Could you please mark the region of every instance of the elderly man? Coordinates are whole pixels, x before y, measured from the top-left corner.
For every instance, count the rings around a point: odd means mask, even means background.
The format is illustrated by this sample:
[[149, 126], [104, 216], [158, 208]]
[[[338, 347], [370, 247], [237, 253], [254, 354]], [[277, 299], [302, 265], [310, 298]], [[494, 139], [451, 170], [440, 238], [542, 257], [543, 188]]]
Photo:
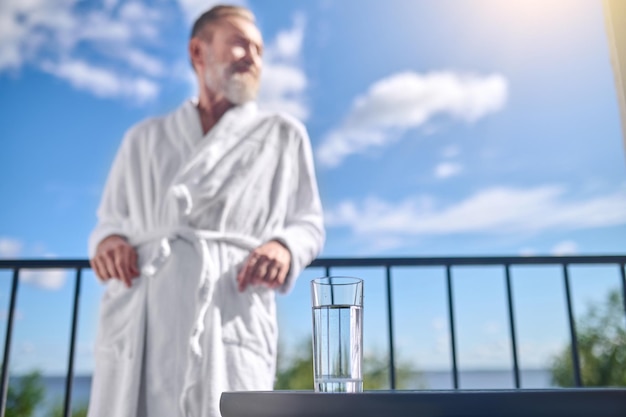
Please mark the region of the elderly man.
[[97, 225], [90, 238], [90, 253], [93, 270], [107, 285], [102, 301], [96, 348], [96, 361], [89, 412], [90, 417], [128, 417], [219, 416], [219, 397], [224, 390], [269, 390], [273, 388], [276, 360], [277, 331], [275, 291], [285, 293], [292, 287], [299, 273], [320, 252], [324, 237], [322, 214], [308, 137], [303, 125], [285, 115], [260, 112], [254, 103], [262, 65], [263, 41], [250, 10], [233, 6], [215, 6], [195, 22], [189, 44], [190, 59], [198, 79], [199, 96], [164, 117], [147, 120], [130, 129], [124, 139], [112, 167], [99, 208]]

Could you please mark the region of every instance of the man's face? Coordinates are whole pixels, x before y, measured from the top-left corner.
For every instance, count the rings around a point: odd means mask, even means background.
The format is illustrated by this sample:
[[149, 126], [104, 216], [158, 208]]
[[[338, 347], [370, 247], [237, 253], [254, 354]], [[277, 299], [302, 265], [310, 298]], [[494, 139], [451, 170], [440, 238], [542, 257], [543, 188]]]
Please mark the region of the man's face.
[[242, 104], [255, 98], [258, 92], [262, 63], [262, 56], [263, 42], [260, 32], [254, 24], [244, 18], [236, 16], [228, 16], [221, 19], [208, 29], [213, 31], [211, 42], [205, 42], [204, 71], [204, 80], [208, 88], [217, 93], [223, 94], [227, 100], [234, 104]]

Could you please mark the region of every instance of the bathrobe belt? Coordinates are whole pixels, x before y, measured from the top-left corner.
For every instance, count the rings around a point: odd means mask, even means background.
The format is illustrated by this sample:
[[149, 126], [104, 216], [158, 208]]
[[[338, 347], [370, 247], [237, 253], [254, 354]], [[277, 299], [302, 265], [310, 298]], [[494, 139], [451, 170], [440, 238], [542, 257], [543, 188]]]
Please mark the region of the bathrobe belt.
[[194, 245], [202, 259], [198, 292], [200, 307], [194, 324], [190, 341], [190, 346], [193, 353], [198, 358], [202, 357], [200, 338], [204, 330], [204, 319], [213, 295], [214, 285], [210, 278], [211, 272], [217, 271], [211, 258], [207, 241], [215, 241], [229, 244], [251, 252], [262, 243], [257, 239], [247, 236], [236, 234], [220, 232], [209, 230], [193, 229], [189, 227], [178, 227], [163, 230], [158, 230], [130, 239], [130, 245], [139, 246], [154, 242], [158, 242], [153, 253], [146, 263], [141, 267], [141, 276], [148, 278], [153, 277], [168, 260], [171, 255], [171, 243], [177, 239], [183, 239]]

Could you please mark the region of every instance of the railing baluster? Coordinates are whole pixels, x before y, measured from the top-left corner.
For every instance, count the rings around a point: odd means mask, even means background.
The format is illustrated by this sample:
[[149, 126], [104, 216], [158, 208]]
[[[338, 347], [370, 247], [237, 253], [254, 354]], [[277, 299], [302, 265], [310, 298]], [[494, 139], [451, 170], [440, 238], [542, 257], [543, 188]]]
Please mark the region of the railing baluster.
[[512, 356], [513, 360], [514, 374], [514, 378], [515, 388], [520, 388], [520, 376], [519, 371], [517, 350], [516, 331], [514, 316], [514, 307], [513, 302], [511, 281], [510, 272], [510, 265], [506, 263], [505, 268], [506, 283], [508, 307], [509, 319], [509, 325], [511, 340]]
[[449, 319], [449, 325], [452, 361], [453, 373], [453, 384], [455, 389], [459, 389], [458, 372], [457, 361], [456, 344], [455, 329], [454, 318], [453, 295], [452, 284], [451, 267], [448, 263], [446, 266], [447, 290], [448, 305]]
[[624, 304], [624, 314], [626, 314], [626, 263], [622, 263], [619, 267], [619, 271], [621, 276], [622, 276], [622, 301]]
[[66, 379], [64, 409], [63, 415], [66, 417], [71, 417], [71, 405], [74, 369], [74, 362], [76, 339], [79, 305], [79, 301], [81, 285], [81, 275], [82, 269], [77, 267], [76, 274], [76, 278], [74, 295], [70, 342], [69, 356], [68, 361], [68, 369]]
[[394, 346], [393, 327], [392, 306], [391, 269], [388, 264], [386, 267], [386, 280], [387, 302], [388, 331], [389, 341], [389, 358], [390, 380], [390, 385], [392, 390], [396, 390], [396, 376], [395, 367]]
[[9, 377], [10, 352], [13, 329], [14, 317], [19, 281], [19, 268], [14, 268], [12, 281], [11, 292], [7, 323], [5, 341], [4, 352], [2, 366], [2, 373], [0, 383], [0, 416], [4, 417], [6, 411]]
[[571, 340], [572, 363], [574, 374], [575, 383], [577, 387], [582, 387], [583, 385], [580, 372], [580, 366], [575, 321], [571, 296], [568, 268], [567, 264], [563, 262], [563, 272], [567, 307], [569, 323], [569, 327]]
[[326, 266], [325, 269], [325, 276], [328, 277], [329, 277], [329, 282], [331, 286], [330, 294], [331, 298], [331, 304], [334, 304], [334, 289], [332, 286], [333, 280], [330, 274], [330, 266]]

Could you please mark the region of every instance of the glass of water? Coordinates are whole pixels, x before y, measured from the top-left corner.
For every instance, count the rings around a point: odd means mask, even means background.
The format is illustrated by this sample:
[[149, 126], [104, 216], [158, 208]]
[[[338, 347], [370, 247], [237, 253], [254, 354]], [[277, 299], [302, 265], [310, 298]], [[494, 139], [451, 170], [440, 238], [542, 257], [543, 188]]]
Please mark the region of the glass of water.
[[314, 382], [315, 392], [362, 392], [363, 388], [362, 371], [362, 349], [363, 339], [362, 324], [363, 292], [363, 279], [337, 276], [318, 278], [311, 281], [311, 287], [313, 318], [313, 350]]

